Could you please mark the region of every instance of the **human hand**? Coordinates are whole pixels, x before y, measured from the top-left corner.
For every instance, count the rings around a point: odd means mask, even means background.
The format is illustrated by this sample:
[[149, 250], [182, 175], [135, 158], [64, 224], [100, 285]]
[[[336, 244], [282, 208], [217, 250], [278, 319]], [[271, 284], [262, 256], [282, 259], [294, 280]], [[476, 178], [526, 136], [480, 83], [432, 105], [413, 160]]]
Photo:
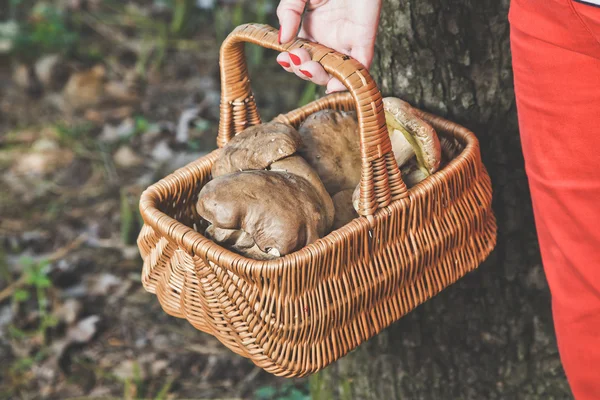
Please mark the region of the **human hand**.
[[[298, 37], [322, 44], [344, 54], [351, 56], [368, 68], [372, 61], [381, 5], [381, 0], [281, 0], [277, 12], [280, 24], [279, 39], [280, 43], [288, 43], [294, 39], [300, 25], [303, 11], [307, 8]], [[318, 62], [312, 61], [308, 51], [301, 49], [295, 49], [290, 52], [283, 52], [278, 55], [277, 61], [286, 71], [295, 73], [299, 77], [327, 87], [327, 93], [347, 90], [345, 86], [337, 79], [330, 76]]]

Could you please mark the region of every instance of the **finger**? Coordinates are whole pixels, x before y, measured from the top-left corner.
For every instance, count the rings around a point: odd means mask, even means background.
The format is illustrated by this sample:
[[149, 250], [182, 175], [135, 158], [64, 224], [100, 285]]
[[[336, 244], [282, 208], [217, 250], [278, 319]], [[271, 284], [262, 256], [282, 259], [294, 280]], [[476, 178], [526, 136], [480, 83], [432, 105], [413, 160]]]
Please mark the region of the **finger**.
[[311, 60], [311, 57], [307, 50], [306, 50], [302, 48], [298, 48], [292, 50], [288, 53], [291, 61], [291, 65], [295, 70], [302, 65], [302, 64]]
[[312, 78], [312, 74], [306, 70], [306, 66], [311, 60], [310, 54], [306, 50], [302, 49], [295, 49], [289, 52], [290, 60], [292, 60], [292, 68], [297, 76], [305, 80], [308, 80]]
[[291, 66], [295, 74], [302, 79], [307, 80], [311, 78], [304, 72], [300, 71], [304, 69], [304, 64], [311, 61], [311, 57], [307, 50], [302, 48], [298, 48], [293, 50], [288, 53], [291, 61]]
[[294, 72], [291, 66], [291, 61], [287, 52], [283, 52], [278, 55], [276, 59], [278, 64], [284, 69], [288, 72]]
[[279, 40], [280, 43], [287, 43], [292, 41], [295, 37], [298, 31], [300, 25], [302, 13], [303, 13], [307, 0], [281, 0], [277, 9], [277, 15], [280, 23]]
[[320, 85], [326, 85], [330, 79], [329, 75], [319, 63], [311, 60], [304, 63], [299, 67], [299, 71], [306, 77], [310, 79], [314, 83]]
[[345, 85], [340, 81], [336, 78], [332, 78], [328, 83], [327, 86], [326, 93], [330, 93], [346, 91], [347, 89]]
[[[364, 66], [368, 69], [372, 62], [374, 54], [374, 43], [373, 46], [357, 46], [352, 48], [350, 52], [350, 56], [357, 60]], [[346, 91], [347, 89], [343, 83], [337, 79], [333, 77], [329, 82], [327, 86], [327, 93], [332, 93], [337, 92]]]

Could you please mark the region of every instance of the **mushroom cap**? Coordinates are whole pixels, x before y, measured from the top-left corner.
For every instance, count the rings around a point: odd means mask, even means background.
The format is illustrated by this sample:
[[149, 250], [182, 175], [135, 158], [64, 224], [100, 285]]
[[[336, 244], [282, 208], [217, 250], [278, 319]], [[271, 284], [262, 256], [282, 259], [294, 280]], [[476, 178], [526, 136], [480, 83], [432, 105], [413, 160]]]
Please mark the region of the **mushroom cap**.
[[360, 211], [359, 210], [360, 190], [360, 185], [357, 185], [353, 191], [352, 198], [351, 197], [353, 207], [356, 212]]
[[235, 172], [250, 170], [260, 170], [265, 169], [274, 162], [294, 154], [302, 142], [298, 131], [289, 125], [277, 122], [270, 122], [249, 127], [232, 138], [221, 151], [212, 168], [212, 176], [217, 177]]
[[206, 237], [216, 242], [224, 245], [228, 245], [229, 248], [236, 252], [248, 257], [259, 260], [267, 260], [277, 258], [272, 254], [261, 251], [254, 241], [250, 234], [242, 230], [216, 228], [215, 225], [210, 225], [205, 232]]
[[334, 195], [332, 198], [335, 209], [335, 217], [332, 229], [335, 230], [340, 228], [359, 216], [354, 207], [353, 206], [353, 195], [354, 189], [346, 189]]
[[290, 173], [300, 177], [308, 181], [317, 192], [324, 207], [324, 216], [328, 229], [332, 226], [335, 214], [335, 208], [331, 197], [328, 193], [318, 174], [316, 172], [301, 156], [294, 155], [275, 162], [270, 166], [270, 170]]
[[243, 171], [217, 177], [206, 184], [200, 192], [197, 207], [198, 214], [217, 228], [237, 230], [242, 230], [250, 234], [262, 252], [267, 253], [285, 255], [297, 250], [315, 241], [326, 234], [328, 229], [327, 205], [323, 198], [308, 180], [296, 175], [282, 171]]
[[388, 129], [400, 130], [405, 136], [407, 141], [413, 146], [419, 167], [424, 169], [427, 175], [431, 174], [437, 171], [439, 167], [441, 159], [441, 148], [439, 139], [433, 127], [413, 114], [411, 105], [406, 102], [397, 98], [389, 97], [383, 99], [384, 108]]
[[326, 109], [312, 114], [300, 125], [299, 130], [302, 140], [302, 144], [298, 152], [318, 174], [329, 194], [333, 195], [345, 189], [354, 188], [361, 178], [361, 166], [359, 132], [356, 113]]

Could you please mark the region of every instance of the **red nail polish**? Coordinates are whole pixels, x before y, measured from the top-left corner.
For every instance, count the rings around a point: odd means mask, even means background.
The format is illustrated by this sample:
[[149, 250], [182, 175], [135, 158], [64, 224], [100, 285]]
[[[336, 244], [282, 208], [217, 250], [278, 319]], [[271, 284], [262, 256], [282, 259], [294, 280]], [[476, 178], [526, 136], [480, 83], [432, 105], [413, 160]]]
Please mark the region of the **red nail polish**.
[[278, 43], [281, 44], [281, 28], [279, 29], [278, 38]]
[[302, 73], [309, 78], [312, 78], [312, 74], [309, 72], [305, 70], [300, 70], [301, 74]]
[[297, 56], [291, 53], [289, 53], [289, 56], [292, 61], [295, 65], [300, 65], [301, 63], [301, 59]]
[[281, 66], [285, 68], [289, 68], [290, 66], [290, 64], [286, 62], [282, 61], [277, 61]]

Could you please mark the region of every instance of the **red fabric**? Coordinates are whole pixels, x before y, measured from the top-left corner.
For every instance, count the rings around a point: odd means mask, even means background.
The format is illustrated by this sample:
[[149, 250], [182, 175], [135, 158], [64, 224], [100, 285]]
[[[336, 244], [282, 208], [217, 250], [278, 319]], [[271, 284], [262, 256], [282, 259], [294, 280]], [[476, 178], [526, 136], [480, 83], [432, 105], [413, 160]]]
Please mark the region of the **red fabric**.
[[544, 268], [551, 292], [554, 322], [560, 356], [573, 393], [578, 400], [600, 400], [600, 7], [580, 3], [573, 0], [512, 0], [509, 18], [511, 25], [511, 42], [516, 98], [522, 144]]

